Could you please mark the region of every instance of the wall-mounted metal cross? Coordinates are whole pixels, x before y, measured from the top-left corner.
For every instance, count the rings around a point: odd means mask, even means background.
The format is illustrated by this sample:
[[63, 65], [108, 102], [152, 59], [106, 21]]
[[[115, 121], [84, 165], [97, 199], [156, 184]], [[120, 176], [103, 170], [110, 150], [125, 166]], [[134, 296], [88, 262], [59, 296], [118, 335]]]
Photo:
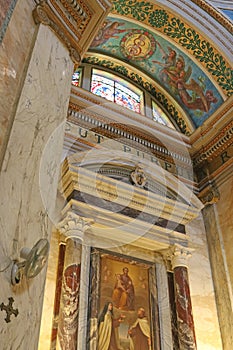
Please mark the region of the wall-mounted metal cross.
[[13, 309], [12, 305], [14, 301], [15, 300], [11, 297], [7, 299], [9, 300], [9, 301], [8, 305], [3, 305], [5, 304], [1, 303], [0, 308], [1, 311], [6, 311], [7, 317], [6, 315], [5, 321], [8, 322], [6, 323], [11, 322], [10, 316], [13, 314], [14, 314], [16, 318], [19, 313], [18, 309]]

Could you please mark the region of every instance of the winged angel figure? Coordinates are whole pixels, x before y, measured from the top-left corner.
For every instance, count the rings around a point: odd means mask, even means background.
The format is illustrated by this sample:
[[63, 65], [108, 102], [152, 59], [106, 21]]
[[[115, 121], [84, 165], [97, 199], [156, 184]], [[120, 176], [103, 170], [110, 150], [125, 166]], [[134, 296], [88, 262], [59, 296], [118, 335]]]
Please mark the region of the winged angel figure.
[[192, 67], [188, 66], [187, 70], [185, 70], [185, 60], [181, 55], [176, 59], [176, 52], [170, 48], [168, 48], [168, 53], [166, 54], [160, 44], [157, 42], [158, 46], [163, 54], [163, 58], [165, 59], [165, 63], [154, 61], [152, 62], [159, 64], [162, 68], [159, 74], [161, 81], [167, 85], [168, 85], [171, 90], [174, 94], [179, 96], [184, 105], [190, 109], [195, 110], [199, 110], [205, 112], [209, 112], [212, 103], [216, 103], [217, 99], [214, 95], [212, 90], [207, 90], [205, 93], [205, 86], [201, 80], [199, 83], [192, 78], [190, 79], [192, 73]]

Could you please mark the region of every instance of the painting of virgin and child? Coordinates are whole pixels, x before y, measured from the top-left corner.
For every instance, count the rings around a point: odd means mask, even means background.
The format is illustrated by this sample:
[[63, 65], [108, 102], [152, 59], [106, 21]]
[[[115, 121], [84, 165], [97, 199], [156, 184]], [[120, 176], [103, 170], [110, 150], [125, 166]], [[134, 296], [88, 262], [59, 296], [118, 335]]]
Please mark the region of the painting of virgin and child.
[[120, 260], [108, 258], [103, 258], [101, 266], [100, 299], [100, 310], [98, 318], [98, 325], [97, 350], [155, 350], [152, 345], [151, 341], [152, 337], [150, 314], [149, 287], [148, 266], [144, 264], [131, 264]]

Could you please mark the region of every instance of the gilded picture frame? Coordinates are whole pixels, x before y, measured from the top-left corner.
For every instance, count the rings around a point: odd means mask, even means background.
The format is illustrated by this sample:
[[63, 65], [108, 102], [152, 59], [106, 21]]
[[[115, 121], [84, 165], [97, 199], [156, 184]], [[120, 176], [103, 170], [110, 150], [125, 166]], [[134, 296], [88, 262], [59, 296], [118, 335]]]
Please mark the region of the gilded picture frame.
[[159, 319], [157, 300], [156, 271], [154, 264], [143, 260], [97, 249], [93, 249], [91, 256], [91, 264], [88, 319], [89, 320], [88, 331], [88, 350], [108, 350], [109, 348], [119, 350], [132, 350], [136, 349], [135, 342], [146, 341], [141, 350], [160, 350]]

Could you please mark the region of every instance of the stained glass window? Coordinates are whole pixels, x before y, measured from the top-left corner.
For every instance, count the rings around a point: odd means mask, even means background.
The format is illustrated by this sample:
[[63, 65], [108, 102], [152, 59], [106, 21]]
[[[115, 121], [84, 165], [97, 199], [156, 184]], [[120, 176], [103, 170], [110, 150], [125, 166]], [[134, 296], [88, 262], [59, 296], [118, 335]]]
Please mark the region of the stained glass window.
[[124, 80], [119, 77], [107, 72], [98, 70], [97, 69], [93, 69], [91, 85], [91, 92], [97, 95], [105, 98], [110, 101], [114, 102], [129, 109], [142, 114], [144, 113], [143, 102], [143, 92], [139, 89], [133, 85]]
[[153, 101], [152, 102], [152, 110], [153, 120], [161, 124], [169, 127], [175, 129], [174, 125], [172, 123], [169, 119], [168, 117], [158, 105]]
[[77, 68], [74, 72], [72, 78], [72, 85], [76, 86], [80, 86], [81, 82], [82, 74], [82, 70], [81, 68]]

